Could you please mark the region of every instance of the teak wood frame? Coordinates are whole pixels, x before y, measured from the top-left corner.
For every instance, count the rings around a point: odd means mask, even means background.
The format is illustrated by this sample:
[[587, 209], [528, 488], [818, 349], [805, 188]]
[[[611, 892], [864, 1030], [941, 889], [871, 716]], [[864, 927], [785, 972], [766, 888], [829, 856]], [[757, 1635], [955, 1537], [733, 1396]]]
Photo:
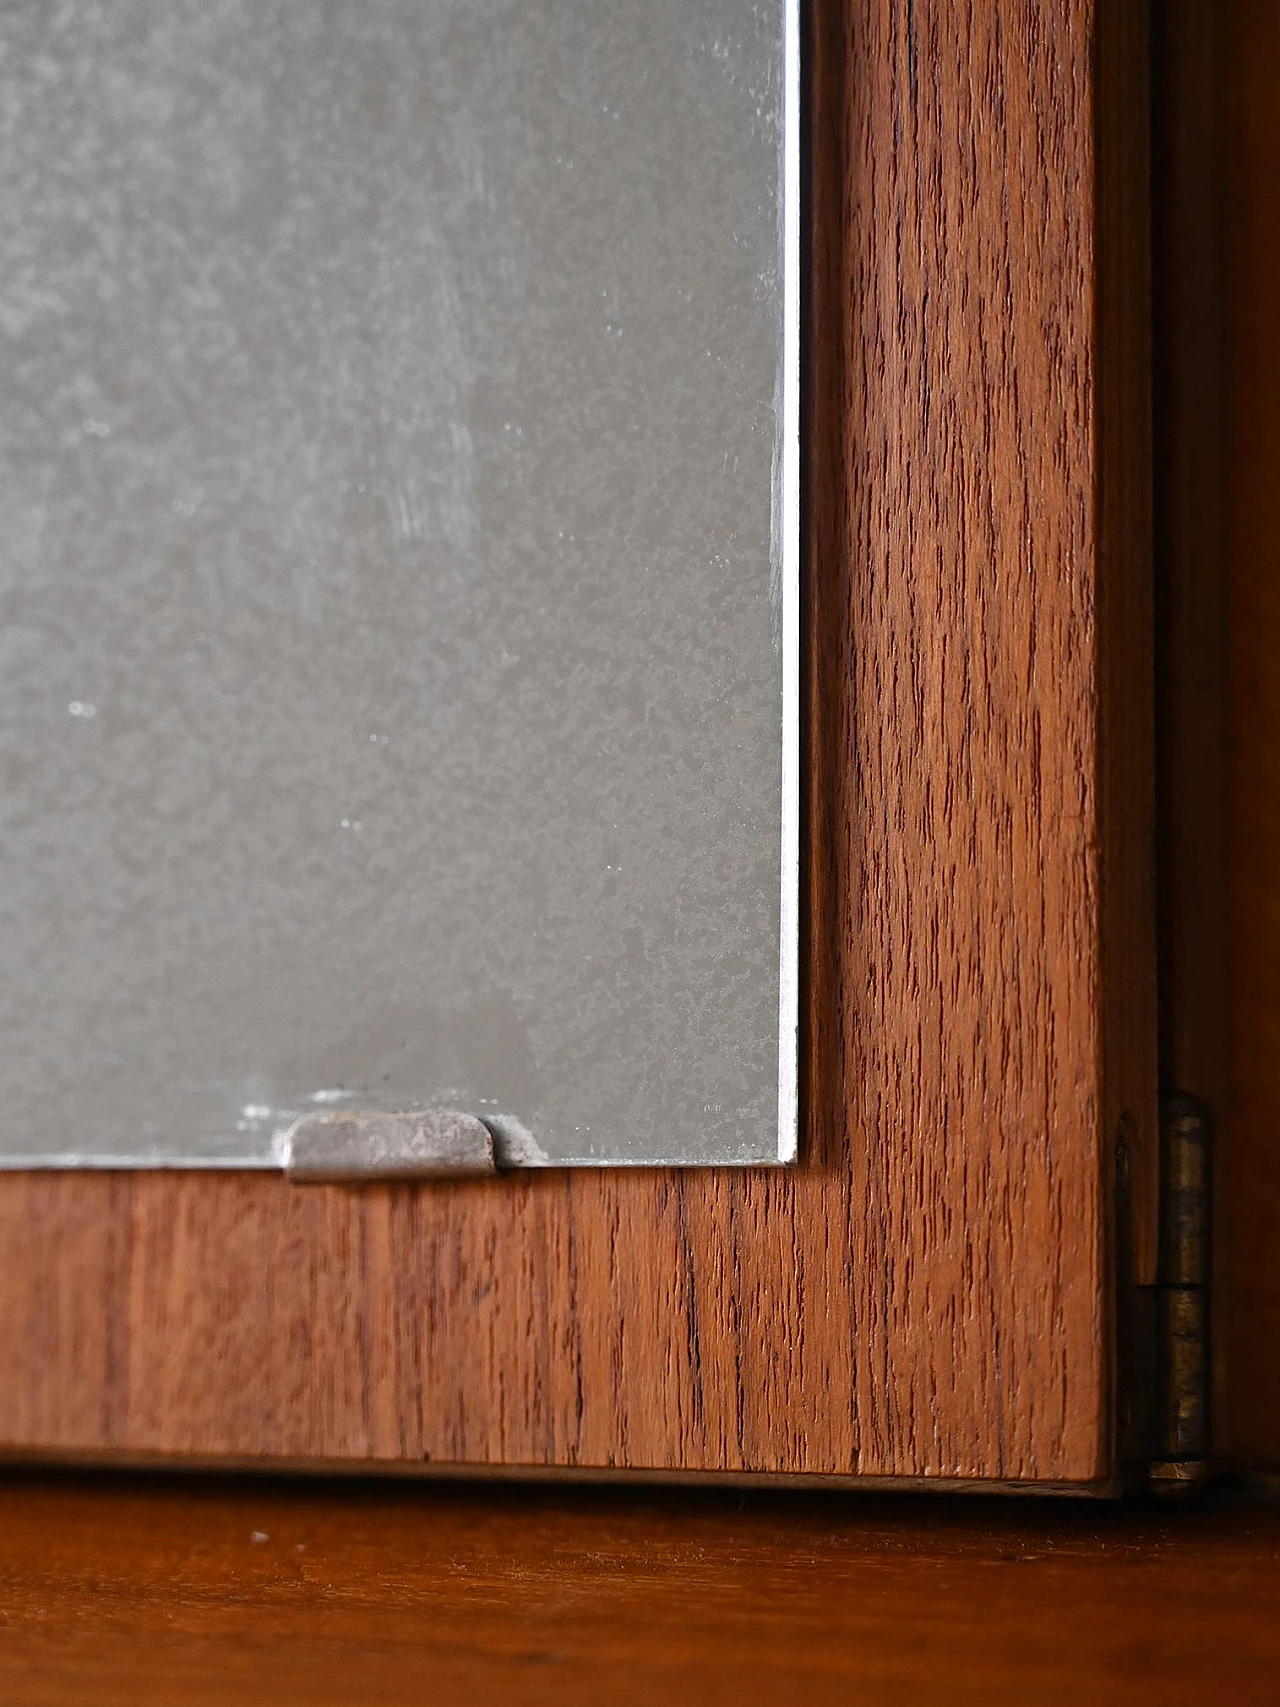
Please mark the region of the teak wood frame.
[[1111, 1144], [1124, 1116], [1138, 1170], [1138, 1272], [1150, 1273], [1155, 1121], [1145, 163], [1145, 18], [1125, 2], [816, 0], [807, 24], [808, 256], [806, 436], [808, 747], [807, 1035], [803, 1157], [795, 1172], [561, 1173], [447, 1187], [294, 1187], [272, 1176], [26, 1175], [0, 1180], [0, 1445], [9, 1452], [371, 1464], [784, 1473], [1102, 1486], [1113, 1476]]

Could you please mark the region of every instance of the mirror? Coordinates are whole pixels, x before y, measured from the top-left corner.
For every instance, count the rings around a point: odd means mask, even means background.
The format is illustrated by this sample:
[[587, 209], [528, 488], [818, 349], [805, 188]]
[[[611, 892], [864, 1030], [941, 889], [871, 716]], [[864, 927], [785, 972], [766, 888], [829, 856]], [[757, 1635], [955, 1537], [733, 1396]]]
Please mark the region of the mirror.
[[15, 0], [5, 11], [0, 98], [6, 141], [0, 192], [0, 572], [3, 576], [0, 1165], [276, 1166], [288, 1125], [309, 1108], [450, 1107], [478, 1115], [524, 1161], [562, 1164], [779, 1162], [795, 1154], [798, 645], [798, 42], [792, 0], [270, 0]]

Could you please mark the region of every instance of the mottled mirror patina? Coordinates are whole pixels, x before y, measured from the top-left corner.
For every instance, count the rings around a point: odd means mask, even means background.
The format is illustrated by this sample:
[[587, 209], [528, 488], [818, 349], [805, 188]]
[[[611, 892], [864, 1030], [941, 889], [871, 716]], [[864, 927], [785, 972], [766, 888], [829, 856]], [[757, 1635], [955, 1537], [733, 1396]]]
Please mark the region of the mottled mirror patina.
[[12, 0], [0, 21], [0, 764], [0, 1164], [270, 1165], [296, 1114], [312, 1107], [452, 1107], [478, 1114], [528, 1159], [581, 1164], [789, 1160], [795, 1147], [797, 47], [793, 9], [779, 0]]

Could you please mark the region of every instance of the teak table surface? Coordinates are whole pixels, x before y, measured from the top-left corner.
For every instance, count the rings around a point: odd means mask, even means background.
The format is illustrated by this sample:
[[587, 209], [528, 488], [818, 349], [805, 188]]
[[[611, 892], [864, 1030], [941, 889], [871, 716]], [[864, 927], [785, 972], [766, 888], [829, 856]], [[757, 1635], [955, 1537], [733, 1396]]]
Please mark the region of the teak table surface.
[[129, 1707], [453, 1703], [662, 1703], [1121, 1703], [1275, 1702], [1280, 1695], [1280, 1508], [1233, 1501], [1196, 1511], [1138, 1510], [1080, 1502], [636, 1489], [31, 1475], [0, 1476], [0, 1700], [8, 1707]]

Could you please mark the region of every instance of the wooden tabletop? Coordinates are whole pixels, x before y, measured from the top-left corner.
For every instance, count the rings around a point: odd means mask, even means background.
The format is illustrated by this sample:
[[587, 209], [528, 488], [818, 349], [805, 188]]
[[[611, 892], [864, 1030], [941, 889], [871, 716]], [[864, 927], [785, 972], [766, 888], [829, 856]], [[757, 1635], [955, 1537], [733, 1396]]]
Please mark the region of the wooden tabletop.
[[208, 1704], [556, 1703], [994, 1703], [1247, 1703], [1280, 1701], [1280, 1508], [1231, 1500], [1200, 1511], [1137, 1511], [1093, 1504], [830, 1493], [785, 1494], [464, 1485], [9, 1473], [0, 1478], [0, 1700], [8, 1707], [204, 1707]]

